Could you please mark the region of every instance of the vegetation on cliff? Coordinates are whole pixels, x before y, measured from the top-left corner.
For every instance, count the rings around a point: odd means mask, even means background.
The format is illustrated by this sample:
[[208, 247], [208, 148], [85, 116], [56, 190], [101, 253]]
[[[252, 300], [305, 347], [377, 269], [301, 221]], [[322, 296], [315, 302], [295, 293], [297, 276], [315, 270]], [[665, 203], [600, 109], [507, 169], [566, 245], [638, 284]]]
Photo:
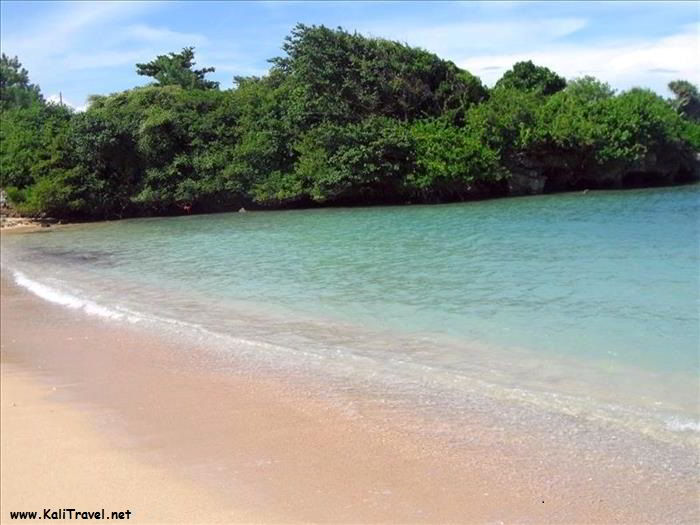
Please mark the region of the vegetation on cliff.
[[681, 183], [699, 178], [696, 152], [700, 150], [700, 101], [696, 87], [681, 79], [668, 86], [676, 97], [668, 100], [640, 87], [616, 95], [608, 85], [590, 77], [569, 80], [531, 62], [517, 63], [490, 90], [476, 77], [429, 52], [387, 40], [365, 37], [338, 29], [299, 24], [283, 44], [285, 56], [272, 59], [269, 74], [263, 77], [235, 77], [232, 89], [220, 90], [218, 83], [205, 79], [214, 68], [194, 69], [194, 49], [188, 48], [136, 66], [138, 74], [154, 78], [153, 84], [106, 96], [92, 96], [87, 111], [78, 114], [63, 106], [46, 102], [17, 59], [2, 55], [0, 62], [0, 183], [16, 207], [30, 214], [46, 214], [63, 218], [107, 218], [234, 209], [241, 206], [266, 207], [447, 201], [576, 189]]

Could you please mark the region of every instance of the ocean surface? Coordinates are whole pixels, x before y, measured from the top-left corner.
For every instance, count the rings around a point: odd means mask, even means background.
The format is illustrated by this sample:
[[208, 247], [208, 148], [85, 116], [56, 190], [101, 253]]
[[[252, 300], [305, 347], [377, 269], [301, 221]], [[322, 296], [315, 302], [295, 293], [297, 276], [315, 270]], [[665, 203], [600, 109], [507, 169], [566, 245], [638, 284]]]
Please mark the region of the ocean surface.
[[420, 398], [429, 405], [453, 412], [478, 398], [622, 428], [661, 441], [697, 446], [700, 433], [700, 185], [669, 188], [561, 194], [445, 205], [299, 210], [129, 220], [46, 229], [36, 233], [2, 236], [2, 274], [47, 300], [115, 321], [140, 325], [201, 343], [202, 351], [234, 356], [252, 363], [325, 377], [339, 387], [367, 386], [393, 397]]

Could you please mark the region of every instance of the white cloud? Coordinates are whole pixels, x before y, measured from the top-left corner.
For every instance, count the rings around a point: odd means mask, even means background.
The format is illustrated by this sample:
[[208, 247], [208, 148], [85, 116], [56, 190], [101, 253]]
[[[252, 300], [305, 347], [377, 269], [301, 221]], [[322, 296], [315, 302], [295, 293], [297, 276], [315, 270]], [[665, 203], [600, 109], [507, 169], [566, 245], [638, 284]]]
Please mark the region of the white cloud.
[[206, 36], [196, 33], [189, 33], [173, 31], [167, 28], [149, 26], [145, 24], [136, 24], [125, 27], [119, 31], [119, 36], [112, 41], [115, 43], [120, 43], [134, 41], [164, 45], [174, 43], [195, 46], [207, 45], [209, 41]]
[[139, 24], [122, 27], [116, 36], [103, 39], [100, 47], [89, 49], [80, 47], [78, 51], [64, 53], [59, 60], [61, 67], [66, 70], [76, 70], [93, 69], [126, 65], [152, 60], [157, 55], [179, 50], [188, 46], [199, 47], [208, 45], [208, 39], [201, 34], [172, 31], [168, 29], [149, 26], [145, 24]]
[[24, 27], [3, 27], [3, 47], [20, 54], [28, 60], [32, 57], [55, 56], [74, 46], [76, 42], [86, 32], [90, 32], [105, 23], [113, 23], [120, 19], [142, 11], [152, 5], [147, 2], [66, 2], [58, 5], [56, 9], [49, 11], [43, 20], [33, 20]]
[[139, 49], [125, 51], [97, 50], [90, 53], [85, 53], [81, 52], [64, 54], [59, 61], [62, 70], [67, 71], [71, 71], [111, 67], [132, 64], [146, 57], [151, 58], [152, 54]]
[[369, 24], [356, 26], [358, 31], [370, 35], [399, 41], [422, 47], [439, 55], [449, 58], [486, 50], [492, 52], [537, 47], [569, 35], [587, 26], [587, 19], [571, 17], [569, 18], [542, 18], [525, 21], [517, 20], [508, 20], [484, 22], [465, 22], [428, 26], [420, 22], [399, 22], [391, 24]]
[[620, 89], [636, 86], [649, 87], [663, 94], [666, 85], [670, 80], [681, 78], [687, 79], [695, 83], [700, 83], [700, 25], [692, 24], [679, 34], [651, 40], [640, 40], [593, 46], [580, 44], [576, 45], [570, 44], [542, 50], [499, 54], [484, 54], [456, 60], [458, 65], [480, 76], [489, 86], [497, 81], [500, 76], [516, 62], [523, 60], [533, 60], [536, 64], [545, 66], [568, 78], [591, 75], [603, 80]]
[[110, 37], [124, 20], [158, 6], [151, 2], [61, 2], [46, 10], [45, 15], [41, 18], [34, 18], [23, 23], [9, 26], [2, 22], [2, 43], [3, 51], [19, 56], [23, 66], [29, 70], [32, 81], [43, 87], [69, 84], [71, 71], [87, 67], [102, 67], [122, 63], [133, 55], [133, 51], [119, 51], [109, 48]]
[[504, 19], [486, 22], [461, 22], [428, 26], [422, 21], [395, 21], [388, 25], [372, 23], [356, 25], [357, 31], [422, 47], [452, 61], [482, 78], [486, 84], [493, 85], [516, 61], [529, 60], [547, 67], [568, 78], [593, 75], [619, 89], [637, 86], [649, 87], [659, 93], [666, 93], [666, 85], [671, 79], [684, 78], [700, 84], [700, 24], [690, 24], [677, 34], [664, 37], [619, 41], [577, 42], [575, 33], [592, 24], [585, 18], [553, 18]]

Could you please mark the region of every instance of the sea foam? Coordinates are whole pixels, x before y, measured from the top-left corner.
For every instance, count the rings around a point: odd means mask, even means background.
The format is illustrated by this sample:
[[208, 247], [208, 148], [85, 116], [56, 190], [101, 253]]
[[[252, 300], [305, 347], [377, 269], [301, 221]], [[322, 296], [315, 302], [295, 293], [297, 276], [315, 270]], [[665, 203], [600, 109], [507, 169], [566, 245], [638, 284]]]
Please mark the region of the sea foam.
[[226, 347], [230, 349], [233, 345], [239, 348], [262, 349], [287, 354], [291, 353], [309, 356], [310, 353], [279, 345], [214, 332], [198, 324], [171, 318], [134, 311], [120, 306], [108, 307], [89, 299], [82, 298], [72, 293], [39, 282], [30, 278], [18, 270], [13, 270], [13, 276], [16, 284], [24, 288], [35, 295], [49, 302], [73, 309], [82, 311], [86, 314], [113, 320], [144, 324], [148, 326], [154, 325], [169, 332], [182, 336], [186, 334], [196, 338], [206, 337], [207, 339], [227, 343]]
[[666, 425], [668, 429], [674, 432], [700, 432], [700, 421], [694, 421], [694, 420], [676, 417], [672, 417], [666, 420]]
[[19, 271], [14, 271], [13, 276], [16, 283], [44, 300], [70, 308], [81, 310], [90, 315], [111, 319], [128, 321], [134, 323], [141, 321], [140, 317], [130, 312], [109, 308], [87, 299], [81, 298], [77, 296], [41, 283], [31, 279]]

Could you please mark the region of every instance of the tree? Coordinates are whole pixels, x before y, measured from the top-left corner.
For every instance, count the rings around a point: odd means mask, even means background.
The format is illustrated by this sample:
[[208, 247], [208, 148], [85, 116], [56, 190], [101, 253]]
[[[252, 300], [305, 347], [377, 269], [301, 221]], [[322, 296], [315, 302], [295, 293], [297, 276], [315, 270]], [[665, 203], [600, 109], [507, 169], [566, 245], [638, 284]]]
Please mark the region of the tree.
[[[645, 171], [656, 172], [667, 171], [673, 167], [684, 173], [691, 173], [696, 165], [695, 156], [690, 145], [684, 138], [684, 121], [662, 97], [647, 89], [634, 88], [618, 96], [604, 101], [598, 120], [602, 128], [602, 140], [596, 152], [596, 156], [601, 166], [605, 166], [605, 171], [617, 170], [621, 172], [634, 171]], [[644, 170], [638, 167], [652, 164], [652, 169]]]
[[647, 90], [635, 89], [619, 94], [595, 78], [585, 77], [568, 82], [548, 69], [529, 62], [519, 62], [489, 91], [479, 78], [428, 51], [397, 42], [324, 27], [298, 25], [284, 42], [285, 57], [272, 60], [274, 66], [263, 77], [235, 77], [235, 88], [222, 91], [204, 77], [214, 68], [194, 69], [194, 51], [191, 47], [136, 66], [139, 74], [153, 77], [154, 84], [106, 96], [90, 96], [88, 110], [76, 114], [65, 106], [42, 102], [38, 87], [31, 84], [18, 59], [1, 56], [0, 184], [20, 211], [33, 214], [47, 213], [59, 218], [103, 218], [231, 210], [244, 206], [287, 207], [294, 206], [448, 201], [585, 188], [676, 183], [700, 179], [696, 153], [700, 148], [697, 87], [682, 80], [670, 84], [677, 98], [670, 102]]
[[341, 126], [325, 123], [310, 131], [299, 146], [300, 157], [295, 174], [307, 182], [309, 196], [316, 202], [362, 203], [391, 201], [400, 198], [403, 178], [413, 171], [415, 146], [405, 125], [395, 119], [374, 115], [358, 123]]
[[503, 76], [496, 84], [495, 88], [512, 88], [525, 91], [535, 91], [545, 95], [551, 95], [565, 88], [566, 86], [566, 80], [549, 69], [542, 66], [537, 66], [531, 61], [522, 61], [515, 64], [512, 69], [506, 72]]
[[419, 118], [439, 116], [444, 110], [465, 111], [468, 106], [485, 99], [486, 91], [479, 79], [460, 69], [453, 63], [442, 59], [427, 51], [396, 42], [378, 38], [368, 38], [356, 33], [349, 33], [341, 28], [331, 29], [324, 26], [307, 26], [299, 23], [285, 40], [283, 48], [287, 56], [271, 59], [277, 73], [296, 88], [298, 102], [303, 108], [309, 126], [325, 120], [341, 123], [359, 122], [371, 115], [380, 115], [405, 121], [412, 121]]
[[443, 119], [419, 120], [411, 126], [411, 133], [415, 142], [416, 170], [407, 174], [405, 184], [412, 196], [429, 201], [449, 200], [463, 198], [479, 192], [479, 185], [497, 183], [505, 173], [501, 166], [499, 152], [491, 148], [469, 129], [461, 129]]
[[193, 69], [194, 63], [194, 48], [186, 47], [179, 53], [172, 52], [167, 55], [160, 55], [152, 62], [136, 64], [137, 74], [154, 78], [160, 86], [171, 85], [178, 85], [186, 89], [217, 89], [220, 83], [204, 79], [207, 73], [216, 71], [214, 67], [210, 67], [197, 70]]
[[676, 97], [673, 102], [675, 107], [681, 115], [691, 120], [700, 121], [700, 95], [696, 86], [689, 82], [684, 80], [677, 80], [669, 83], [668, 88], [673, 92]]
[[43, 98], [40, 92], [39, 86], [30, 83], [27, 69], [23, 68], [17, 57], [11, 58], [3, 53], [0, 56], [0, 112], [8, 109], [21, 107], [26, 108], [35, 103], [43, 103]]
[[615, 96], [615, 90], [611, 88], [609, 84], [601, 81], [591, 76], [579, 77], [568, 82], [564, 91], [582, 104], [592, 104]]
[[21, 189], [32, 185], [42, 176], [51, 171], [55, 166], [55, 160], [63, 155], [69, 134], [69, 126], [73, 115], [70, 108], [56, 104], [41, 105], [34, 104], [27, 108], [19, 107], [4, 110], [0, 119], [0, 187], [16, 187]]
[[414, 144], [406, 126], [395, 119], [379, 116], [374, 116], [357, 123], [343, 125], [325, 122], [309, 130], [296, 144], [297, 158], [293, 172], [284, 175], [281, 171], [274, 171], [253, 187], [254, 200], [263, 204], [288, 204], [308, 201], [322, 203], [363, 203], [395, 201], [401, 198], [402, 182], [407, 174], [413, 171], [414, 161]]
[[471, 108], [467, 115], [466, 128], [472, 133], [483, 143], [492, 149], [499, 152], [503, 163], [506, 167], [520, 157], [531, 148], [535, 135], [537, 109], [542, 103], [542, 96], [535, 92], [502, 87], [494, 90], [488, 101]]

